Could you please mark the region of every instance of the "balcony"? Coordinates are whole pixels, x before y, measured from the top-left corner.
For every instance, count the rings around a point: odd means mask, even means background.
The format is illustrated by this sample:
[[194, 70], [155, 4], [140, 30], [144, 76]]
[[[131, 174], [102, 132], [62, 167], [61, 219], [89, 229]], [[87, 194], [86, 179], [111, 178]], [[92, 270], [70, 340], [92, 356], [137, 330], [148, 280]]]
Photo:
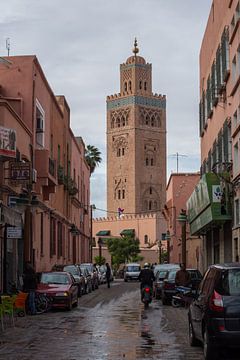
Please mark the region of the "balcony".
[[64, 176], [64, 180], [63, 181], [65, 189], [67, 190], [70, 196], [74, 196], [79, 192], [76, 182], [69, 176]]
[[42, 187], [43, 200], [49, 200], [49, 194], [51, 193], [55, 193], [56, 189], [56, 185], [58, 184], [57, 175], [56, 161], [50, 158], [49, 154], [49, 150], [43, 149], [42, 150], [38, 149], [35, 152], [35, 165], [38, 175], [38, 182], [37, 186]]

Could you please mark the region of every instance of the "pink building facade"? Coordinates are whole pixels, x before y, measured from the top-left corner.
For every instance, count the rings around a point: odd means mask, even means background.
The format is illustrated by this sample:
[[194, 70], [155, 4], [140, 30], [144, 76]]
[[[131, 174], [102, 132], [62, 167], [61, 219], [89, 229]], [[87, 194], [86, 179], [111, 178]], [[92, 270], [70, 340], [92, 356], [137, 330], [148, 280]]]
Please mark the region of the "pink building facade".
[[[15, 130], [16, 136], [17, 157], [11, 159], [0, 155], [0, 163], [3, 168], [29, 166], [29, 176], [21, 180], [18, 175], [14, 182], [4, 175], [0, 185], [0, 194], [2, 203], [8, 207], [13, 195], [15, 196], [15, 205], [12, 201], [13, 211], [17, 210], [22, 215], [22, 249], [17, 260], [13, 258], [12, 263], [18, 261], [18, 272], [11, 278], [17, 282], [21, 273], [24, 260], [30, 260], [38, 272], [50, 270], [55, 263], [67, 264], [90, 260], [90, 227], [89, 222], [90, 172], [84, 158], [85, 148], [83, 140], [75, 137], [70, 128], [70, 110], [64, 96], [55, 96], [50, 87], [39, 63], [35, 56], [8, 57], [10, 64], [0, 64], [1, 77], [0, 82], [1, 87], [0, 100], [6, 104], [1, 112], [0, 125]], [[6, 250], [9, 246], [10, 241], [5, 234], [9, 223], [2, 221], [1, 241], [6, 245], [2, 255], [2, 279], [1, 286], [5, 291], [7, 286], [6, 265]]]
[[[197, 173], [173, 173], [170, 177], [167, 186], [167, 200], [164, 209], [164, 215], [167, 221], [168, 239], [169, 243], [168, 247], [169, 255], [169, 262], [174, 263], [182, 263], [182, 228], [181, 223], [177, 220], [182, 210], [186, 210], [186, 204], [188, 199], [199, 180], [201, 174]], [[202, 241], [198, 236], [190, 236], [189, 224], [187, 222], [186, 231], [186, 266], [189, 268], [197, 268], [201, 271], [203, 270], [202, 266], [203, 262], [203, 250], [201, 245]]]
[[240, 82], [239, 29], [239, 19], [240, 15], [239, 0], [213, 0], [200, 52], [200, 114], [199, 123], [201, 142], [201, 179], [197, 187], [198, 192], [193, 193], [188, 204], [190, 213], [190, 226], [192, 234], [202, 235], [205, 255], [205, 266], [215, 263], [237, 260], [239, 255], [239, 228], [240, 224], [239, 213], [239, 179], [240, 169], [239, 146], [240, 90], [239, 86]]

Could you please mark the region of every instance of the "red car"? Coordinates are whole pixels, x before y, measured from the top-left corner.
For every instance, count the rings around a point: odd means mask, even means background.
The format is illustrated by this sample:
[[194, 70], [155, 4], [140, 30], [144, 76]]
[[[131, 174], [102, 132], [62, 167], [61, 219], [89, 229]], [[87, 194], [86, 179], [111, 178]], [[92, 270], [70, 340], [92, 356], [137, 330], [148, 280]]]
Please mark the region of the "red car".
[[42, 272], [40, 282], [38, 285], [37, 292], [45, 294], [53, 299], [52, 306], [56, 308], [66, 308], [71, 310], [73, 306], [78, 306], [78, 285], [71, 274], [66, 272]]

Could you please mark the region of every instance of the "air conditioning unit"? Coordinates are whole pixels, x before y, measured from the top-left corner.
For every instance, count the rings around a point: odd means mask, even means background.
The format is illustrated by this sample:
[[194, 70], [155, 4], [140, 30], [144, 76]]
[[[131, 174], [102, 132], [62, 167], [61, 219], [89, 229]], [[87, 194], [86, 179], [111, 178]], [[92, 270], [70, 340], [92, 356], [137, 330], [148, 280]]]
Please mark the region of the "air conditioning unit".
[[37, 116], [37, 122], [36, 131], [39, 132], [43, 132], [44, 129], [43, 128], [44, 126], [43, 119], [40, 115], [38, 118]]
[[37, 171], [38, 170], [34, 169], [32, 171], [32, 183], [36, 183], [37, 181]]

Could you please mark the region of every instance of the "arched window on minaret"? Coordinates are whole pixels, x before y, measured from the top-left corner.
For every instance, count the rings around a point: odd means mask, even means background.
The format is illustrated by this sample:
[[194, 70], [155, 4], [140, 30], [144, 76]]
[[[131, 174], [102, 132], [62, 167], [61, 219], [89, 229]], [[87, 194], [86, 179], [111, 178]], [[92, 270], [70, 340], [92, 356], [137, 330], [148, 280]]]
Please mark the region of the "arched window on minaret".
[[153, 166], [154, 166], [154, 159], [152, 157], [150, 160], [150, 165]]
[[111, 124], [111, 128], [114, 128], [115, 119], [112, 119]]
[[120, 127], [121, 125], [121, 121], [119, 117], [118, 117], [116, 121], [117, 127]]
[[149, 125], [150, 118], [148, 114], [146, 117], [145, 124], [148, 125]]
[[125, 82], [124, 85], [124, 91], [127, 91], [127, 82]]
[[121, 118], [121, 122], [122, 126], [125, 126], [125, 118], [124, 114]]
[[118, 199], [121, 199], [121, 190], [118, 190]]
[[131, 92], [132, 89], [132, 85], [130, 80], [129, 82], [129, 89]]
[[155, 125], [155, 119], [154, 114], [151, 118], [151, 126], [154, 127]]
[[152, 187], [150, 187], [149, 192], [151, 195], [152, 193]]
[[152, 210], [152, 201], [150, 199], [149, 204], [149, 210]]
[[144, 244], [148, 244], [148, 235], [145, 235], [144, 238]]
[[122, 148], [122, 156], [126, 155], [125, 154], [125, 148]]
[[118, 148], [117, 151], [117, 157], [120, 157], [121, 155], [121, 148]]
[[145, 80], [144, 85], [144, 90], [147, 90], [147, 82]]
[[142, 87], [142, 81], [140, 79], [139, 84], [139, 88], [141, 91]]
[[157, 127], [161, 127], [160, 117], [158, 115], [157, 118]]
[[148, 156], [145, 160], [146, 166], [150, 165], [149, 164], [149, 161]]
[[122, 199], [125, 199], [125, 190], [123, 188], [122, 193]]

